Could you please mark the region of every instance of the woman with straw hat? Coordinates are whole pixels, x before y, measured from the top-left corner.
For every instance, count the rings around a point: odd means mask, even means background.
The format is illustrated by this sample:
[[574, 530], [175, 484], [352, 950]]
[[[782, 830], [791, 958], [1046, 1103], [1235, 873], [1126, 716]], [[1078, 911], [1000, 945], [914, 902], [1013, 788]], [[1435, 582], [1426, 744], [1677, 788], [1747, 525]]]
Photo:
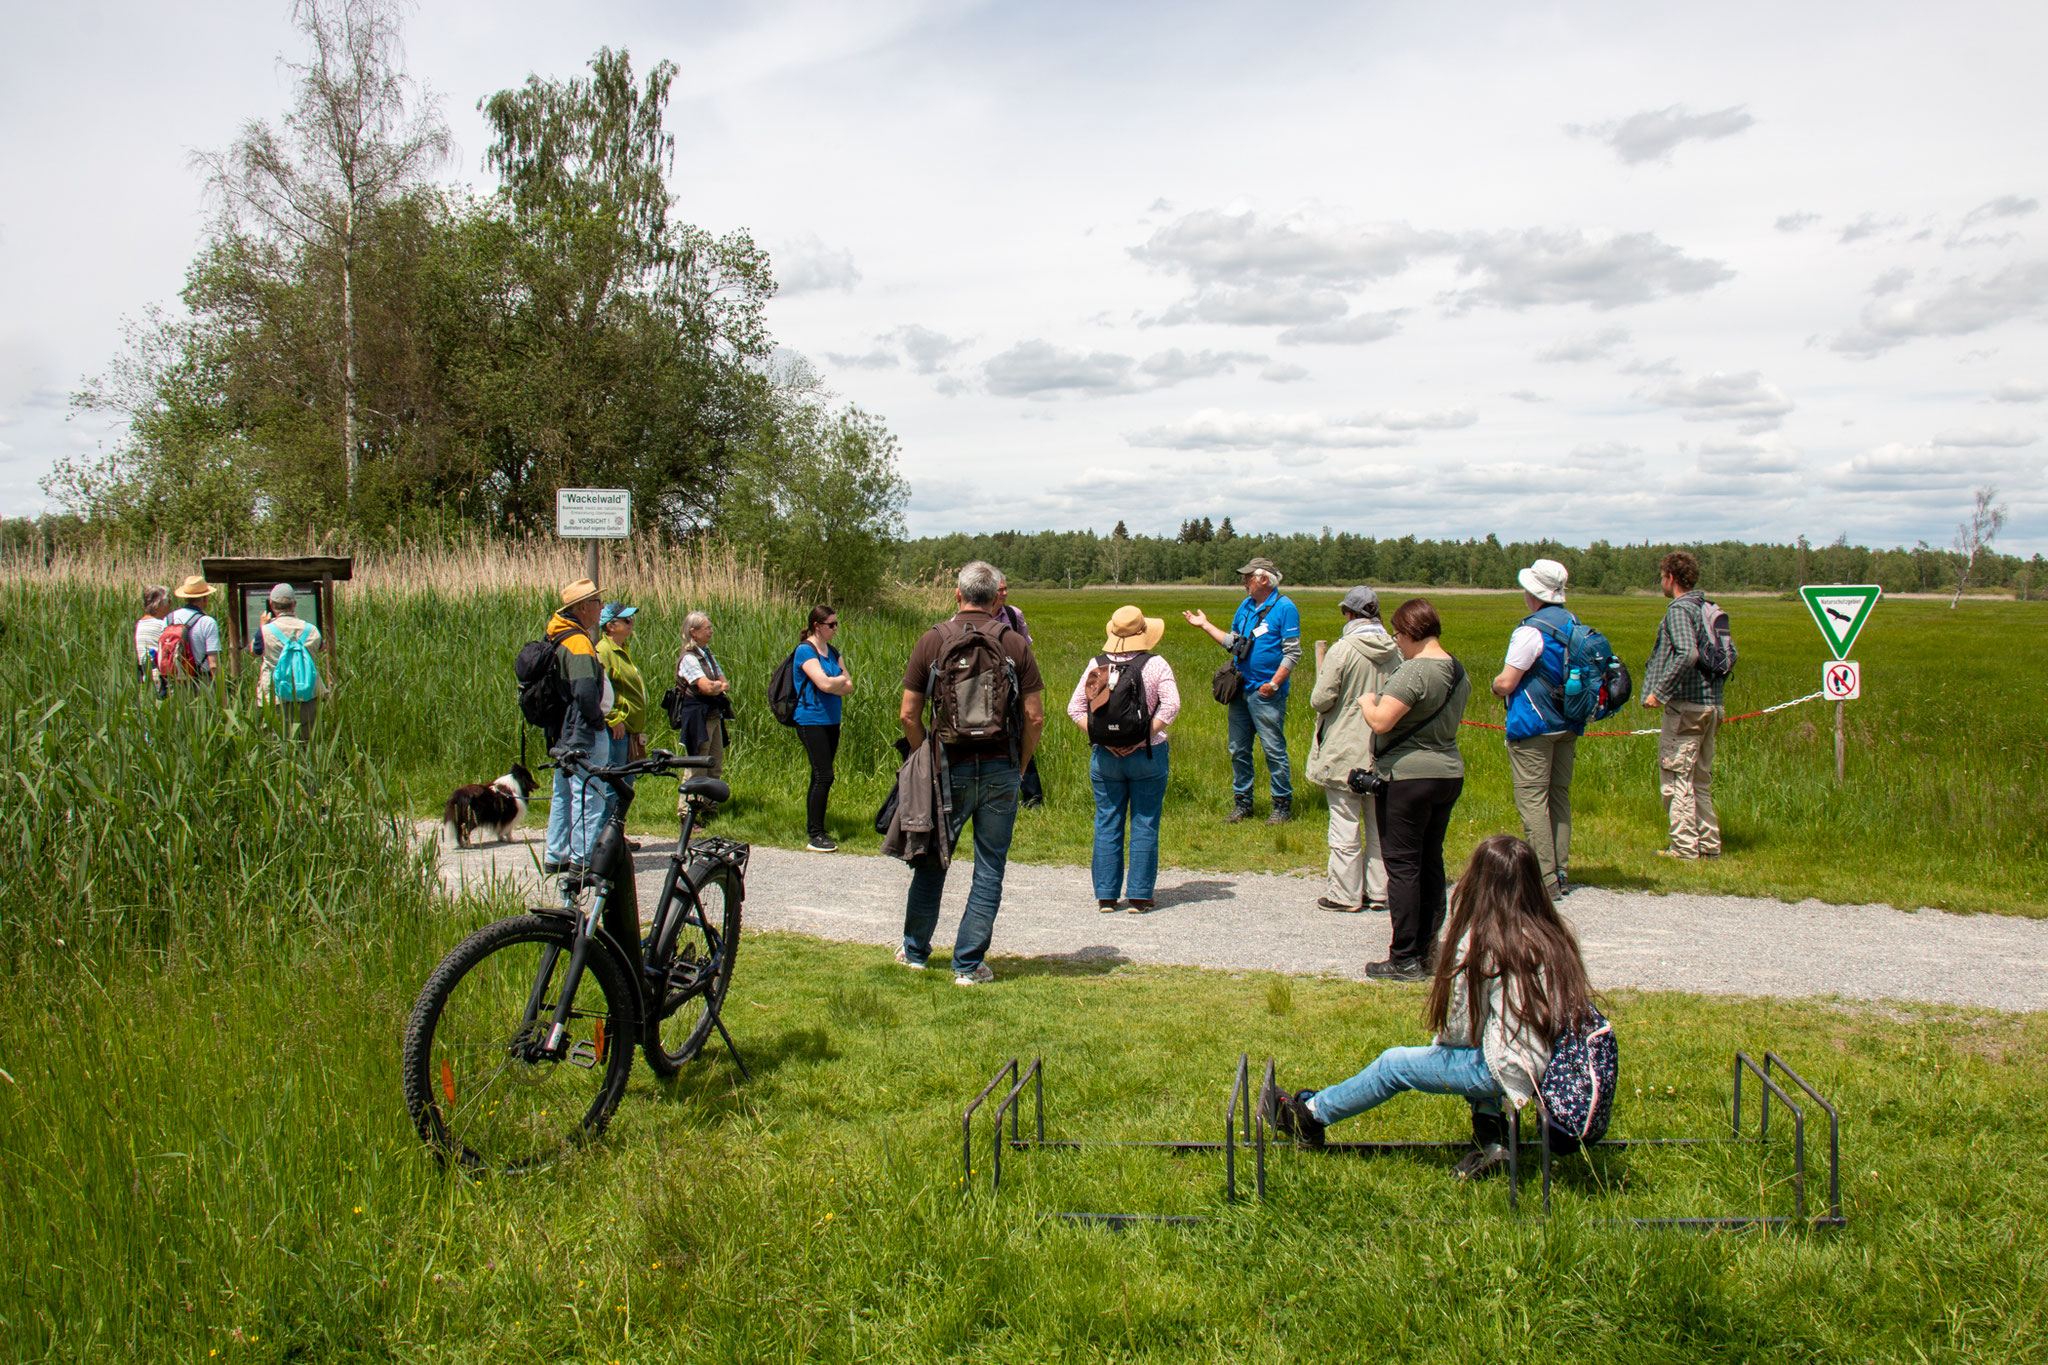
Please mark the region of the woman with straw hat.
[[[1167, 730], [1181, 706], [1173, 670], [1165, 659], [1150, 653], [1165, 632], [1163, 619], [1146, 617], [1138, 606], [1125, 605], [1108, 618], [1104, 650], [1089, 663], [1070, 698], [1067, 714], [1091, 741], [1090, 778], [1096, 801], [1092, 870], [1099, 911], [1114, 911], [1124, 890], [1130, 892], [1125, 907], [1132, 914], [1153, 909], [1161, 814], [1169, 773]], [[1126, 886], [1125, 845], [1128, 816], [1128, 882]]]

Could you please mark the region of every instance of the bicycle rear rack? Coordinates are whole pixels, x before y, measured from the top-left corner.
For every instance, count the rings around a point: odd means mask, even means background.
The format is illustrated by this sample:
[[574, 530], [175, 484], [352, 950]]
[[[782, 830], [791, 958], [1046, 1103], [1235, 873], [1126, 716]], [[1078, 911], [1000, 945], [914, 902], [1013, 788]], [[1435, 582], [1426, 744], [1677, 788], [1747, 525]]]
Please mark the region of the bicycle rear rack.
[[[1765, 1051], [1761, 1066], [1742, 1050], [1734, 1053], [1731, 1131], [1728, 1137], [1611, 1138], [1594, 1145], [1601, 1150], [1745, 1143], [1741, 1125], [1743, 1072], [1752, 1073], [1763, 1086], [1756, 1143], [1769, 1144], [1770, 1098], [1775, 1095], [1793, 1117], [1793, 1214], [1654, 1217], [1598, 1220], [1601, 1225], [1699, 1230], [1738, 1230], [1750, 1228], [1837, 1229], [1848, 1226], [1840, 1204], [1840, 1111], [1773, 1051]], [[1007, 1077], [1013, 1084], [993, 1109], [994, 1130], [989, 1139], [991, 1196], [1001, 1192], [1003, 1150], [1109, 1148], [1147, 1149], [1185, 1153], [1223, 1152], [1225, 1203], [1238, 1203], [1237, 1157], [1240, 1146], [1250, 1150], [1256, 1163], [1252, 1198], [1263, 1203], [1267, 1195], [1266, 1169], [1267, 1123], [1256, 1107], [1250, 1085], [1250, 1056], [1241, 1052], [1233, 1074], [1221, 1141], [1047, 1138], [1045, 1127], [1043, 1055], [1023, 1069], [1015, 1056], [1002, 1065], [962, 1112], [963, 1196], [973, 1189], [974, 1116]], [[1806, 1211], [1805, 1112], [1771, 1076], [1773, 1067], [1822, 1109], [1829, 1119], [1828, 1212], [1809, 1218]], [[1466, 1151], [1472, 1145], [1462, 1140], [1328, 1141], [1318, 1152], [1367, 1156], [1427, 1150]], [[1066, 1221], [1120, 1228], [1142, 1223], [1186, 1224], [1204, 1221], [1203, 1216], [1069, 1211], [1049, 1214]], [[1519, 1212], [1522, 1137], [1519, 1114], [1509, 1126], [1508, 1207]], [[1554, 1161], [1548, 1126], [1538, 1118], [1542, 1215], [1551, 1214]], [[1033, 1121], [1030, 1137], [1021, 1128], [1021, 1096], [1027, 1084], [1032, 1087]], [[1276, 1062], [1268, 1057], [1263, 1068], [1262, 1091], [1275, 1084]], [[1010, 1122], [1007, 1141], [1002, 1130], [1006, 1114]]]

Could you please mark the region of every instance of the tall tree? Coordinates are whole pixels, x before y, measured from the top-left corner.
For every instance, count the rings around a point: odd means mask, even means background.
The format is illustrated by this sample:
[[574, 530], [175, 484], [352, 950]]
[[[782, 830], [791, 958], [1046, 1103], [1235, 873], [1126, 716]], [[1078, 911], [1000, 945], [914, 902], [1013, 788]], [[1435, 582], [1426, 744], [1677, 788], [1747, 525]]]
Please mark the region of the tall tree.
[[1957, 570], [1956, 588], [1951, 603], [1952, 610], [1957, 606], [1962, 592], [1967, 586], [1980, 554], [1988, 550], [2007, 518], [2007, 508], [2003, 503], [1994, 503], [1998, 493], [1995, 486], [1985, 485], [1975, 490], [1973, 511], [1970, 518], [1959, 524], [1953, 543], [1956, 553], [1962, 558]]
[[331, 258], [338, 278], [341, 447], [345, 504], [353, 506], [360, 467], [357, 274], [364, 227], [377, 211], [420, 182], [447, 157], [451, 143], [435, 99], [402, 71], [403, 0], [295, 0], [292, 17], [311, 49], [307, 60], [285, 64], [298, 76], [295, 104], [278, 128], [251, 120], [227, 152], [197, 154], [231, 226], [293, 244], [314, 256]]

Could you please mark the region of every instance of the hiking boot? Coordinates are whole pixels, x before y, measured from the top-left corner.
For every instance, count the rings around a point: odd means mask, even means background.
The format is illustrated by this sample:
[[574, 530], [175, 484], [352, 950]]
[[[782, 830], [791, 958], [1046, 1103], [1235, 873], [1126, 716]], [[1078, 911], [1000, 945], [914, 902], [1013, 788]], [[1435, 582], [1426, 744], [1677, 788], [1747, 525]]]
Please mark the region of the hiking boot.
[[971, 972], [956, 972], [953, 983], [957, 986], [978, 986], [993, 982], [996, 978], [992, 970], [984, 963], [979, 965]]
[[1484, 1144], [1460, 1160], [1453, 1169], [1454, 1178], [1465, 1181], [1481, 1178], [1508, 1164], [1510, 1160], [1510, 1152], [1506, 1145], [1499, 1143]]
[[1273, 804], [1273, 808], [1266, 821], [1267, 825], [1278, 825], [1287, 823], [1292, 820], [1291, 807], [1291, 800], [1284, 800], [1276, 799]]
[[1098, 898], [1098, 912], [1107, 913], [1113, 912], [1118, 909], [1118, 901], [1114, 899], [1104, 899]]
[[1389, 905], [1385, 902], [1368, 902], [1363, 909], [1368, 913], [1385, 914], [1389, 913]]
[[1142, 914], [1149, 913], [1154, 907], [1154, 901], [1149, 898], [1134, 898], [1127, 902], [1125, 908], [1127, 913], [1134, 914]]
[[1420, 958], [1390, 959], [1384, 961], [1369, 963], [1365, 969], [1368, 979], [1401, 982], [1420, 982], [1428, 979], [1428, 973]]
[[1233, 824], [1241, 822], [1253, 814], [1253, 803], [1249, 800], [1239, 800], [1234, 805], [1229, 814], [1224, 817], [1224, 822]]
[[1328, 911], [1347, 913], [1360, 913], [1362, 906], [1340, 902], [1325, 896], [1317, 899], [1315, 903], [1317, 908]]
[[913, 970], [922, 971], [926, 969], [926, 962], [919, 960], [915, 960], [909, 957], [906, 949], [899, 945], [895, 950], [894, 959], [897, 963]]
[[822, 833], [817, 833], [809, 836], [806, 847], [807, 851], [825, 853], [830, 853], [838, 851], [838, 846], [829, 835]]
[[1687, 853], [1668, 848], [1661, 848], [1656, 851], [1656, 856], [1669, 859], [1687, 861], [1697, 860], [1700, 855], [1693, 853]]
[[1306, 1101], [1317, 1092], [1305, 1089], [1292, 1094], [1276, 1091], [1272, 1093], [1268, 1119], [1277, 1130], [1293, 1138], [1298, 1146], [1305, 1149], [1322, 1148], [1325, 1144], [1325, 1125], [1314, 1117]]

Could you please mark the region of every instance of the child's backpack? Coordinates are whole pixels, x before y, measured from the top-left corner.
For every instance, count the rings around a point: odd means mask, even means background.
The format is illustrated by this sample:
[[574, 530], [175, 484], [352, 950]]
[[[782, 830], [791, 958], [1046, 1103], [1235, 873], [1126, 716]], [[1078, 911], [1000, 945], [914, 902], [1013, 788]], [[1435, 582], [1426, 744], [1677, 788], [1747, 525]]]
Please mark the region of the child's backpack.
[[1602, 1140], [1608, 1128], [1618, 1076], [1618, 1046], [1612, 1024], [1589, 1004], [1586, 1016], [1556, 1038], [1537, 1095], [1553, 1152], [1568, 1154]]
[[1723, 682], [1732, 675], [1737, 663], [1737, 651], [1728, 615], [1715, 603], [1708, 601], [1702, 603], [1700, 631], [1696, 637], [1694, 663], [1700, 673]]
[[305, 644], [303, 629], [295, 633], [276, 630], [282, 643], [279, 657], [272, 669], [272, 687], [279, 702], [301, 702], [313, 699], [319, 683], [317, 667]]
[[515, 658], [514, 671], [518, 687], [518, 706], [527, 724], [541, 729], [551, 739], [561, 731], [564, 714], [570, 699], [556, 667], [556, 645], [544, 639], [523, 644]]
[[1113, 662], [1107, 654], [1098, 654], [1083, 683], [1087, 706], [1087, 731], [1090, 743], [1115, 748], [1124, 748], [1144, 742], [1150, 752], [1151, 716], [1147, 709], [1142, 674], [1150, 655], [1142, 650], [1121, 663]]
[[944, 633], [938, 657], [931, 668], [927, 694], [932, 702], [932, 730], [944, 745], [1012, 738], [1018, 711], [1019, 691], [1015, 665], [1003, 651], [999, 640], [1008, 628], [998, 621], [985, 628], [974, 622], [944, 624], [938, 628]]
[[[1602, 711], [1603, 694], [1618, 662], [1605, 636], [1574, 617], [1568, 630], [1562, 631], [1543, 621], [1532, 622], [1537, 628], [1559, 642], [1563, 650], [1563, 678], [1550, 686], [1550, 702], [1569, 725], [1581, 728], [1590, 720], [1612, 713], [1612, 709]], [[1626, 671], [1623, 667], [1623, 701], [1626, 697]]]
[[199, 674], [198, 662], [190, 637], [190, 628], [197, 622], [200, 614], [195, 611], [183, 621], [174, 623], [168, 619], [157, 643], [156, 669], [159, 679], [166, 682], [197, 678]]
[[792, 650], [772, 671], [768, 684], [768, 699], [770, 712], [778, 722], [786, 726], [795, 726], [800, 697], [796, 681], [795, 658], [796, 649]]

